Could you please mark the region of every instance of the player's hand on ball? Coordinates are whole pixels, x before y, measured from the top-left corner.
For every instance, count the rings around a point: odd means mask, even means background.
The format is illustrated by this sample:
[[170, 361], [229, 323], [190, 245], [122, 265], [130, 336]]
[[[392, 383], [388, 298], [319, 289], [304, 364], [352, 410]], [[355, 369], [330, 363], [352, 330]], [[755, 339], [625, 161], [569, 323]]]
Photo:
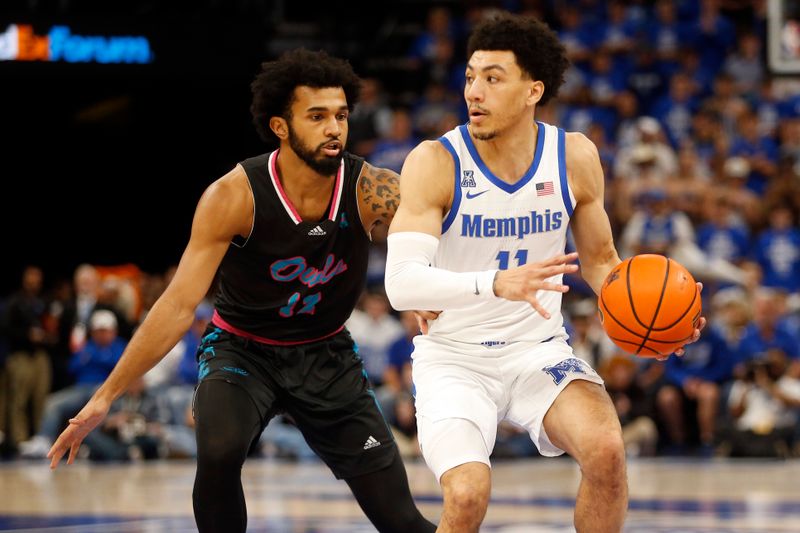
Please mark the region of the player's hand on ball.
[[540, 262], [530, 263], [516, 268], [498, 271], [493, 287], [495, 295], [513, 301], [527, 301], [543, 318], [547, 319], [551, 317], [550, 313], [541, 305], [536, 296], [539, 290], [546, 290], [565, 293], [569, 290], [569, 286], [549, 280], [558, 274], [573, 273], [578, 271], [578, 265], [573, 263], [578, 259], [578, 253], [569, 253], [556, 256]]
[[[686, 344], [690, 344], [696, 342], [700, 338], [701, 332], [705, 327], [707, 322], [705, 317], [700, 317], [698, 321], [697, 328], [695, 329], [691, 338]], [[673, 352], [678, 356], [683, 356], [685, 352], [684, 346]], [[702, 292], [703, 286], [702, 282], [697, 282], [698, 293]], [[668, 355], [663, 357], [659, 357], [660, 361], [668, 358]]]

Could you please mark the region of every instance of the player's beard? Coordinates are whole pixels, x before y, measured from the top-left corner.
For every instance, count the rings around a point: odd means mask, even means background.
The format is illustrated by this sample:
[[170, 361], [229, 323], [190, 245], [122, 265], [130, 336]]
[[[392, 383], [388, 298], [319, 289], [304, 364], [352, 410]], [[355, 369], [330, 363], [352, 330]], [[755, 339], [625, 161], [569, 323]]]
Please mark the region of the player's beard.
[[337, 155], [332, 157], [322, 153], [322, 146], [336, 139], [330, 139], [318, 146], [315, 150], [306, 146], [300, 138], [296, 135], [290, 126], [288, 129], [289, 136], [288, 138], [290, 146], [297, 156], [316, 172], [322, 175], [329, 176], [333, 176], [337, 173], [343, 157], [344, 145]]
[[494, 138], [498, 135], [498, 131], [493, 131], [481, 133], [478, 133], [473, 130], [472, 134], [477, 140], [486, 141], [490, 140]]

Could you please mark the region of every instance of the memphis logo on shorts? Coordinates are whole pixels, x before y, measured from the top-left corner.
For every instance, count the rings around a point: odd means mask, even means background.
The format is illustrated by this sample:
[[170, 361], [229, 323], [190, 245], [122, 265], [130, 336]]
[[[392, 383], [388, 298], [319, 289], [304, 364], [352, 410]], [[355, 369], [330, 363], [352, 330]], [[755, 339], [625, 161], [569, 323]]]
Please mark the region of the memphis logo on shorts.
[[154, 59], [148, 39], [143, 36], [90, 36], [73, 34], [68, 26], [53, 26], [46, 35], [35, 35], [33, 26], [22, 24], [10, 24], [4, 32], [0, 32], [0, 60], [33, 61], [62, 61], [70, 63], [81, 63], [92, 62], [108, 64], [113, 63], [142, 64], [149, 63]]
[[568, 373], [590, 374], [594, 374], [590, 367], [583, 361], [577, 358], [568, 358], [554, 365], [546, 366], [541, 370], [551, 375], [556, 385], [560, 385], [562, 381], [566, 378]]

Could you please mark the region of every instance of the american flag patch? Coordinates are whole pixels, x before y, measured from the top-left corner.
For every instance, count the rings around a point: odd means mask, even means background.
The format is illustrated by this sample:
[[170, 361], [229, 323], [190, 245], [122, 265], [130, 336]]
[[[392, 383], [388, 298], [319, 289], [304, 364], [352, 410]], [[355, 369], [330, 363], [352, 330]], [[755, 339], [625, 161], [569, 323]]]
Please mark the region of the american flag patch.
[[548, 181], [546, 182], [536, 183], [535, 185], [537, 196], [544, 196], [549, 195], [554, 193], [553, 181]]

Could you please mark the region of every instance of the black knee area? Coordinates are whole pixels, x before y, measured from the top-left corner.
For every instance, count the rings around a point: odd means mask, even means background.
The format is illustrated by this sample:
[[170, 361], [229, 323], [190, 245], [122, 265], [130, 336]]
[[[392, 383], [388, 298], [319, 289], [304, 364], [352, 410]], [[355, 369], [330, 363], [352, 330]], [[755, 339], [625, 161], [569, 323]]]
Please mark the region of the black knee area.
[[246, 528], [246, 508], [241, 482], [241, 469], [252, 442], [261, 432], [261, 418], [250, 396], [239, 386], [218, 379], [200, 383], [196, 392], [194, 406], [198, 449], [197, 470], [193, 494], [193, 502], [196, 521], [200, 532], [244, 532]]
[[407, 476], [400, 456], [398, 452], [390, 466], [379, 471], [352, 478], [345, 479], [363, 511], [380, 533], [415, 533], [419, 532], [432, 533], [436, 530], [436, 526], [424, 518], [417, 508], [410, 492]]

